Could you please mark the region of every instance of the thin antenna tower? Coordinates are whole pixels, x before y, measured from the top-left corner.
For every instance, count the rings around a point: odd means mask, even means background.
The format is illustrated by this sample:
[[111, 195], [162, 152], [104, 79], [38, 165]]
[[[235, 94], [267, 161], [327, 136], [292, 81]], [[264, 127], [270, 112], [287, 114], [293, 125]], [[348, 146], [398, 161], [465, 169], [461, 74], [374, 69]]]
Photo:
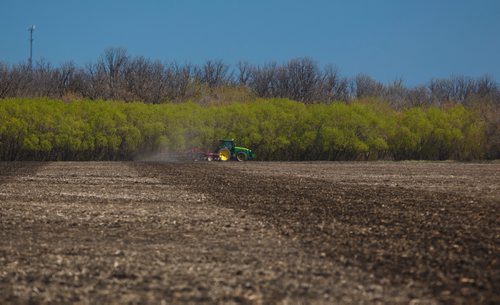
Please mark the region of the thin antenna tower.
[[30, 33], [30, 53], [29, 62], [30, 70], [32, 67], [32, 48], [34, 39], [33, 38], [33, 32], [35, 31], [35, 27], [33, 24], [32, 26], [28, 28], [28, 30]]

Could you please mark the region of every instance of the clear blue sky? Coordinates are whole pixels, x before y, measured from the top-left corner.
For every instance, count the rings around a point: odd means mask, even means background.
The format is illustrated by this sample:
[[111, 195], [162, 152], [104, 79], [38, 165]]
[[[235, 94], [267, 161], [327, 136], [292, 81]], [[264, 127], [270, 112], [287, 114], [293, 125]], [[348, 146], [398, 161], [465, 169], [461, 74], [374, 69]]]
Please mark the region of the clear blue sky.
[[114, 0], [0, 0], [0, 60], [12, 64], [26, 60], [29, 54], [28, 27], [35, 24], [34, 60], [44, 58], [56, 65], [71, 60], [80, 65], [95, 61], [106, 47], [123, 47], [132, 55], [139, 55], [163, 61], [201, 63], [208, 59], [220, 59], [232, 66], [242, 59], [256, 65], [272, 61], [283, 62], [296, 57], [311, 57], [321, 65], [330, 64], [336, 65], [344, 76], [354, 76], [359, 73], [365, 73], [384, 83], [401, 76], [408, 85], [424, 84], [431, 79], [458, 74], [474, 77], [487, 74], [500, 82], [500, 0], [292, 0], [144, 0], [140, 1]]

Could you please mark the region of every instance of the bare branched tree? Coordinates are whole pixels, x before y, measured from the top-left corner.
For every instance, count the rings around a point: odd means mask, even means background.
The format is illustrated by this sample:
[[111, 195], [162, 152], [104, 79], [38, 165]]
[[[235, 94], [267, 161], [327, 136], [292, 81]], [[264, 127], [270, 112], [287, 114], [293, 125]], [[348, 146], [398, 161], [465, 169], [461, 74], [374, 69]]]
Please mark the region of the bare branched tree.
[[92, 99], [107, 98], [109, 95], [107, 87], [107, 76], [105, 71], [103, 65], [98, 63], [94, 64], [91, 63], [86, 65], [85, 69], [84, 86], [84, 95]]
[[70, 91], [74, 91], [77, 87], [75, 83], [76, 78], [77, 68], [73, 62], [66, 62], [61, 65], [57, 70], [57, 83], [56, 87], [57, 92], [57, 96], [61, 97]]
[[477, 91], [476, 88], [476, 83], [473, 79], [462, 76], [452, 76], [451, 80], [452, 84], [452, 92], [451, 97], [453, 101], [463, 103], [473, 94]]
[[172, 63], [167, 67], [166, 74], [166, 81], [167, 83], [166, 94], [169, 100], [174, 101], [181, 101], [185, 98], [188, 98], [192, 95], [189, 91], [190, 85], [194, 82], [195, 74], [195, 70], [192, 64], [181, 65], [176, 63]]
[[13, 97], [19, 94], [19, 88], [22, 83], [25, 82], [24, 78], [26, 78], [26, 73], [23, 73], [23, 69], [15, 66], [11, 67], [4, 63], [0, 62], [0, 98]]
[[453, 85], [450, 79], [432, 79], [429, 85], [429, 88], [431, 96], [432, 104], [439, 105], [443, 103], [451, 100], [453, 95]]
[[498, 100], [498, 95], [500, 92], [500, 88], [489, 75], [485, 75], [481, 77], [476, 81], [476, 94], [480, 97], [488, 97], [492, 99], [497, 101], [497, 103], [500, 103], [499, 98]]
[[238, 73], [238, 83], [240, 86], [244, 86], [248, 85], [250, 77], [251, 71], [251, 66], [249, 63], [240, 61], [237, 65]]
[[361, 74], [355, 77], [355, 94], [357, 98], [370, 97], [380, 97], [384, 96], [385, 90], [384, 85], [376, 81], [368, 75]]
[[314, 95], [320, 80], [320, 76], [319, 69], [316, 63], [309, 58], [302, 58], [298, 59], [294, 59], [289, 62], [286, 67], [286, 73], [288, 77], [288, 90], [287, 97], [296, 100], [304, 102], [312, 102], [315, 96]]
[[229, 73], [229, 66], [225, 64], [219, 60], [208, 60], [202, 67], [199, 71], [199, 75], [201, 82], [206, 84], [210, 87], [216, 87], [228, 83], [231, 77]]
[[250, 68], [249, 84], [250, 88], [254, 91], [257, 96], [262, 97], [270, 97], [274, 95], [276, 83], [275, 79], [278, 73], [278, 65], [274, 62], [266, 65], [262, 67], [257, 66]]
[[405, 86], [402, 78], [396, 78], [393, 82], [386, 86], [383, 97], [389, 102], [391, 106], [397, 109], [401, 109], [404, 108], [406, 103], [408, 94], [408, 90]]
[[141, 100], [150, 103], [159, 103], [166, 96], [167, 76], [167, 72], [165, 67], [160, 61], [152, 61], [143, 57], [137, 57], [129, 61], [124, 69], [124, 85], [128, 96], [128, 100]]
[[103, 70], [105, 74], [108, 86], [109, 94], [108, 98], [118, 98], [118, 94], [126, 65], [128, 60], [128, 58], [126, 50], [122, 48], [108, 48], [100, 58], [98, 62], [99, 69]]
[[428, 89], [424, 86], [419, 86], [408, 90], [406, 98], [406, 101], [404, 106], [408, 107], [421, 106], [425, 106], [430, 105], [431, 101], [430, 96]]
[[338, 69], [331, 65], [327, 65], [324, 69], [321, 75], [321, 79], [318, 83], [317, 92], [315, 95], [317, 100], [321, 102], [344, 101], [349, 100], [349, 83], [348, 79], [340, 76]]

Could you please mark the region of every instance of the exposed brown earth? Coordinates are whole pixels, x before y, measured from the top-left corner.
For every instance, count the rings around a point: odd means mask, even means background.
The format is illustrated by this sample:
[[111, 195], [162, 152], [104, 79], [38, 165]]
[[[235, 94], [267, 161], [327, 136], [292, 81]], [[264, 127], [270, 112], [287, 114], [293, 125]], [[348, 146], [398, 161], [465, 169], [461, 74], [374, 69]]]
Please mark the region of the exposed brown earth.
[[290, 163], [268, 162], [223, 163], [81, 162], [39, 163], [0, 163], [0, 304], [20, 303], [139, 304], [203, 303], [324, 304], [438, 304], [500, 304], [500, 219], [500, 164], [411, 162], [316, 162]]

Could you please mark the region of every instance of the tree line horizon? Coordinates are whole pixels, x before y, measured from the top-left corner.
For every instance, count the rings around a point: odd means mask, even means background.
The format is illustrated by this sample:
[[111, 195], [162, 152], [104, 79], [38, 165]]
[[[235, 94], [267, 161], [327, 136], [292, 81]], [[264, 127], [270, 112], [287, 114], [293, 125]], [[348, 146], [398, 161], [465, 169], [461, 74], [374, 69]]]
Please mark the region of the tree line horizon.
[[43, 60], [35, 63], [33, 67], [25, 63], [10, 65], [0, 62], [0, 160], [130, 160], [141, 154], [158, 150], [181, 151], [193, 145], [206, 147], [218, 138], [233, 137], [241, 144], [255, 149], [261, 160], [375, 160], [379, 159], [462, 160], [500, 159], [500, 86], [490, 77], [469, 78], [462, 76], [430, 80], [428, 84], [415, 87], [406, 87], [401, 79], [385, 85], [362, 73], [352, 78], [342, 76], [334, 66], [320, 66], [311, 58], [296, 58], [282, 64], [274, 62], [258, 66], [243, 62], [232, 67], [219, 60], [210, 60], [201, 65], [164, 63], [140, 56], [130, 57], [123, 48], [108, 48], [95, 62], [79, 67], [70, 62], [56, 67]]
[[354, 77], [342, 76], [334, 65], [319, 66], [313, 59], [306, 57], [292, 59], [282, 64], [271, 62], [261, 65], [254, 65], [247, 62], [240, 62], [233, 67], [220, 60], [209, 60], [199, 65], [190, 64], [166, 63], [141, 56], [129, 56], [125, 48], [107, 48], [95, 62], [80, 67], [69, 61], [57, 67], [44, 60], [39, 60], [32, 66], [26, 63], [10, 65], [0, 61], [0, 98], [26, 97], [75, 98], [133, 101], [155, 104], [184, 102], [190, 100], [201, 104], [227, 97], [237, 100], [260, 98], [285, 98], [305, 103], [316, 103], [347, 102], [363, 98], [374, 97], [383, 99], [396, 109], [425, 106], [439, 106], [451, 102], [468, 106], [478, 103], [500, 104], [500, 85], [491, 77], [486, 75], [476, 78], [455, 75], [448, 78], [431, 79], [427, 84], [413, 87], [406, 87], [402, 78], [398, 78], [386, 85], [365, 74], [359, 74]]

